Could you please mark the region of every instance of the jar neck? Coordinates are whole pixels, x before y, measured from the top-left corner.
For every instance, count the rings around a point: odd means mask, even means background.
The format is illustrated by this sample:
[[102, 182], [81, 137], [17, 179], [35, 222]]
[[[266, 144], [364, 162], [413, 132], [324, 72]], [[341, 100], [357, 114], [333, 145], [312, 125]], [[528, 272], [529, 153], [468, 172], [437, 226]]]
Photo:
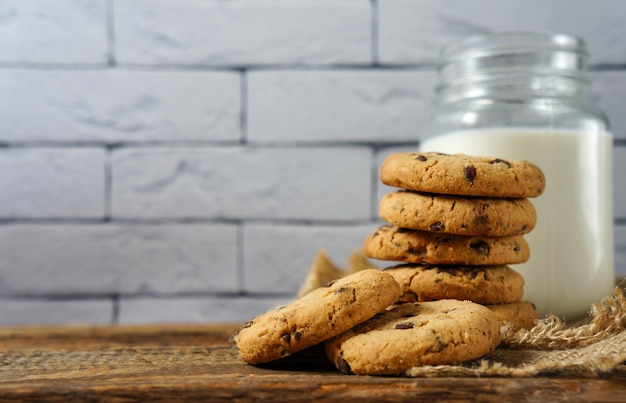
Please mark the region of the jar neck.
[[469, 38], [443, 49], [439, 66], [439, 83], [437, 91], [441, 103], [446, 103], [469, 99], [480, 98], [508, 101], [521, 101], [537, 98], [566, 98], [586, 96], [589, 84], [585, 71], [587, 57], [586, 46], [582, 40], [570, 36], [533, 33], [506, 33]]
[[439, 102], [443, 104], [466, 100], [479, 99], [487, 99], [506, 102], [520, 102], [540, 98], [586, 98], [589, 85], [587, 78], [552, 75], [543, 75], [524, 73], [512, 74], [492, 75], [438, 86], [437, 90]]

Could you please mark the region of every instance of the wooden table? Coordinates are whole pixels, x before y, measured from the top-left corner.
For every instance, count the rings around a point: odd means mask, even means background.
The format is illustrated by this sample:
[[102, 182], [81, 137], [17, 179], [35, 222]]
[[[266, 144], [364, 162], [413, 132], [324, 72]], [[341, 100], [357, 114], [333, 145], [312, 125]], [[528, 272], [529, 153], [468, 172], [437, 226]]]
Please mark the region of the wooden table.
[[626, 366], [622, 365], [615, 372], [601, 378], [586, 379], [556, 376], [514, 379], [508, 378], [414, 378], [351, 376], [341, 374], [320, 357], [311, 353], [293, 356], [272, 365], [258, 367], [247, 365], [238, 358], [236, 349], [228, 342], [239, 325], [197, 325], [17, 328], [0, 328], [0, 401], [116, 401], [123, 402], [146, 401], [285, 401], [330, 400], [343, 401], [354, 399], [383, 402], [403, 400], [410, 401], [555, 401], [559, 400], [626, 401]]

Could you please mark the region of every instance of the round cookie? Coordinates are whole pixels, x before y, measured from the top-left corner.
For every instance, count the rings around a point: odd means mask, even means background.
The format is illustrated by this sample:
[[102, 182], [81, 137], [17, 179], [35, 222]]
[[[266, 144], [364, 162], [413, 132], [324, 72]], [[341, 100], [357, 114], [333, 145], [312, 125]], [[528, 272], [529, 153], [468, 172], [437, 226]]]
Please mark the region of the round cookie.
[[529, 245], [522, 236], [494, 237], [464, 236], [443, 234], [407, 229], [389, 225], [383, 225], [365, 238], [363, 251], [367, 257], [383, 260], [398, 261], [409, 263], [449, 264], [458, 265], [500, 265], [522, 263], [529, 259], [530, 253]]
[[419, 302], [446, 299], [468, 300], [481, 304], [502, 304], [519, 301], [522, 297], [524, 292], [524, 279], [519, 273], [507, 266], [440, 266], [405, 264], [385, 269], [385, 272], [393, 276], [400, 286], [402, 294], [398, 301], [413, 302]]
[[492, 311], [500, 321], [502, 325], [511, 325], [514, 331], [521, 329], [530, 329], [535, 326], [535, 321], [540, 318], [535, 306], [531, 302], [525, 301], [521, 301], [519, 302], [491, 305], [486, 305], [486, 307]]
[[381, 200], [379, 208], [380, 219], [400, 227], [441, 233], [461, 235], [503, 236], [527, 234], [535, 227], [537, 217], [536, 211], [532, 203], [527, 199], [495, 198], [482, 198], [428, 194], [419, 192], [399, 190], [385, 195]]
[[540, 168], [530, 162], [524, 161], [485, 157], [470, 156], [462, 154], [451, 155], [432, 152], [410, 152], [408, 153], [395, 153], [388, 156], [383, 163], [380, 170], [380, 180], [387, 185], [412, 190], [434, 193], [477, 196], [518, 198], [537, 197], [543, 193], [545, 186], [545, 177]]
[[325, 287], [314, 290], [284, 307], [270, 311], [255, 318], [244, 326], [235, 337], [240, 357], [249, 364], [260, 364], [286, 356], [333, 337], [370, 318], [397, 300], [400, 294], [400, 288], [391, 275], [375, 269], [360, 271], [340, 279]]
[[492, 312], [484, 306], [467, 301], [449, 300], [403, 304], [380, 313], [371, 319], [326, 342], [325, 347], [326, 355], [341, 372], [362, 375], [401, 375], [413, 367], [427, 365], [441, 365], [454, 364], [477, 358], [495, 349], [500, 341], [500, 322]]

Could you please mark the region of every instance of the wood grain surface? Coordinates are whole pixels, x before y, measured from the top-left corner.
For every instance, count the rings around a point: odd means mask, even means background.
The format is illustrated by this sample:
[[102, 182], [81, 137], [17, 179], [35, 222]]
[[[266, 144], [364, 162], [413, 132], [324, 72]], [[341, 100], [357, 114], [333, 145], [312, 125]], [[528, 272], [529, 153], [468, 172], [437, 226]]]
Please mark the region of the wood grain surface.
[[320, 401], [356, 399], [363, 401], [486, 401], [491, 402], [507, 400], [538, 401], [574, 400], [597, 401], [624, 401], [626, 397], [626, 366], [622, 366], [611, 374], [600, 378], [583, 379], [557, 376], [515, 379], [507, 378], [436, 378], [424, 379], [389, 377], [348, 376], [340, 373], [326, 361], [320, 351], [313, 348], [266, 366], [250, 366], [240, 360], [229, 339], [239, 327], [234, 324], [212, 325], [9, 328], [0, 328], [0, 402], [42, 401], [57, 402], [90, 401], [134, 402], [141, 401]]

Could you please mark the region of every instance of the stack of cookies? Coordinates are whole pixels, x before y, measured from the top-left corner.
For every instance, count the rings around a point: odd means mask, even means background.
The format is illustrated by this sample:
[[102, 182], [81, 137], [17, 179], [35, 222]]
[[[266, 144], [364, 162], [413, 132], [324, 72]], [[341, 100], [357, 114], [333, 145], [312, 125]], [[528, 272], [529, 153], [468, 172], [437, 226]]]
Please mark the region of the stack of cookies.
[[508, 265], [525, 262], [531, 253], [523, 235], [534, 229], [537, 213], [528, 198], [538, 196], [544, 191], [545, 179], [541, 170], [529, 162], [470, 156], [415, 152], [391, 154], [384, 162], [380, 170], [380, 178], [383, 183], [400, 189], [383, 197], [380, 204], [380, 217], [390, 224], [382, 226], [366, 238], [364, 245], [365, 255], [374, 259], [403, 262], [385, 270], [395, 278], [402, 290], [400, 301], [406, 302], [448, 299], [467, 300], [487, 306], [503, 321], [519, 328], [531, 326], [538, 315], [531, 302], [521, 301], [524, 291], [524, 278]]
[[[367, 257], [403, 262], [383, 271], [363, 263], [358, 270], [345, 272], [330, 266], [325, 254], [321, 255], [323, 270], [312, 272], [298, 298], [285, 306], [268, 311], [246, 323], [234, 338], [241, 358], [249, 364], [260, 365], [309, 349], [324, 355], [341, 371], [348, 374], [373, 375], [402, 375], [415, 366], [454, 364], [479, 358], [499, 346], [501, 323], [511, 323], [516, 327], [527, 327], [538, 316], [531, 303], [521, 302], [524, 284], [522, 276], [506, 265], [523, 262], [529, 258], [529, 247], [522, 236], [533, 229], [536, 219], [535, 210], [527, 198], [540, 195], [544, 188], [544, 177], [538, 167], [526, 162], [431, 153], [392, 154], [381, 167], [381, 179], [385, 183], [402, 189], [385, 197], [381, 204], [381, 217], [389, 223], [366, 238], [364, 252]], [[323, 285], [315, 279], [322, 274], [337, 279]]]

